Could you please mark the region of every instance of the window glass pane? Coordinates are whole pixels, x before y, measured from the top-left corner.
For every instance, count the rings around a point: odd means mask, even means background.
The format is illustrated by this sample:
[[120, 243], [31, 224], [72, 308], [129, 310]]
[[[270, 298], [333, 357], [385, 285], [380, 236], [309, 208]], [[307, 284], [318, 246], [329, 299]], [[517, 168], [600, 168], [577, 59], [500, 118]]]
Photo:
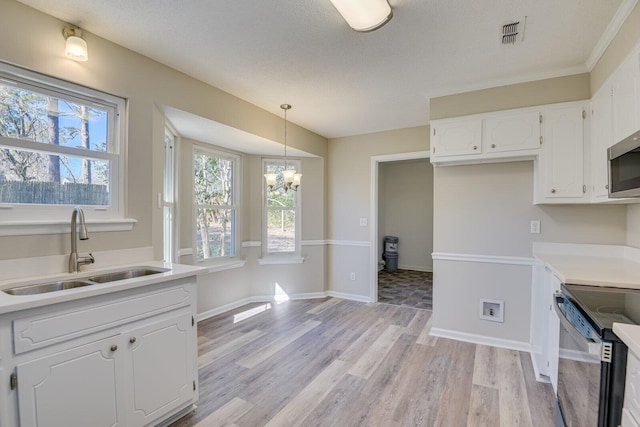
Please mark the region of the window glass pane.
[[229, 206], [233, 204], [233, 160], [215, 157], [200, 153], [194, 154], [194, 185], [195, 203], [201, 205], [218, 205]]
[[84, 205], [94, 205], [105, 206], [110, 205], [110, 188], [109, 184], [110, 170], [110, 165], [108, 161], [86, 159], [78, 157], [53, 155], [23, 150], [0, 148], [0, 203], [25, 204]]
[[275, 173], [277, 176], [275, 190], [267, 192], [267, 207], [294, 207], [296, 200], [296, 192], [292, 190], [285, 192], [283, 189], [283, 180], [282, 171], [284, 168], [284, 163], [280, 164], [266, 163], [266, 173]]
[[268, 209], [267, 214], [267, 250], [269, 253], [282, 252], [295, 252], [295, 210]]
[[5, 84], [0, 84], [0, 136], [33, 141], [41, 143], [70, 147], [78, 147], [100, 152], [113, 151], [108, 146], [108, 111], [94, 106], [39, 93]]
[[197, 209], [196, 216], [196, 246], [199, 259], [206, 259], [216, 257], [233, 256], [235, 252], [234, 244], [235, 210], [231, 209]]

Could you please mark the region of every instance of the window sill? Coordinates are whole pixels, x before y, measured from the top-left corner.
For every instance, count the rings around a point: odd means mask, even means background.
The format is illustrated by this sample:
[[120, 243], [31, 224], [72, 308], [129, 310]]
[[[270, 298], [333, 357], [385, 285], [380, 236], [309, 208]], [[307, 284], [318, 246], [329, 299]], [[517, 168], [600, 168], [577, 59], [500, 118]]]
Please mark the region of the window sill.
[[287, 257], [277, 257], [273, 256], [275, 257], [270, 257], [260, 258], [257, 260], [259, 265], [272, 265], [293, 264], [300, 264], [304, 262], [304, 258], [295, 256]]
[[208, 273], [210, 273], [222, 271], [229, 270], [237, 268], [241, 268], [245, 266], [247, 262], [246, 260], [239, 260], [233, 259], [235, 260], [230, 260], [209, 265], [200, 265], [204, 268], [206, 268]]
[[[0, 222], [0, 236], [38, 235], [61, 234], [69, 234], [71, 229], [70, 221], [4, 221]], [[88, 232], [131, 231], [137, 222], [137, 219], [115, 219], [111, 220], [102, 220], [86, 221]]]

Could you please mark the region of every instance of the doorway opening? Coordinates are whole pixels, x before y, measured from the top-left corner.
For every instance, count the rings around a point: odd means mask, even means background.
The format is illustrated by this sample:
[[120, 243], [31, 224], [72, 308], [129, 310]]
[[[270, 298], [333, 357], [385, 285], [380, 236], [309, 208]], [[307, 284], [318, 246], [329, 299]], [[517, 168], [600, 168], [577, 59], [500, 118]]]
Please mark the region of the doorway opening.
[[432, 310], [432, 261], [431, 254], [433, 250], [433, 169], [429, 161], [429, 153], [425, 151], [372, 157], [371, 168], [372, 172], [371, 183], [372, 193], [370, 241], [371, 255], [371, 276], [370, 293], [372, 301]]

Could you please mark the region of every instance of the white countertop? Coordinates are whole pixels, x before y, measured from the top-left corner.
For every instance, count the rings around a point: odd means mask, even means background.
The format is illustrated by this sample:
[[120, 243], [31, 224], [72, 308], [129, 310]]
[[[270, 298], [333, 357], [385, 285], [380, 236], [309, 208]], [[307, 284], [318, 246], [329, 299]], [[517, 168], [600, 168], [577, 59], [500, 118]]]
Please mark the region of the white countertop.
[[[132, 264], [112, 266], [104, 269], [89, 270], [78, 273], [60, 273], [20, 279], [15, 279], [0, 281], [0, 314], [7, 313], [95, 296], [146, 286], [157, 284], [168, 281], [194, 276], [206, 271], [200, 267], [188, 265], [166, 263], [159, 261], [149, 261]], [[107, 273], [121, 270], [132, 267], [156, 267], [169, 269], [168, 271], [151, 275], [100, 284], [94, 284], [82, 287], [32, 295], [11, 295], [1, 291], [13, 287], [60, 281], [81, 279], [103, 273]]]
[[617, 323], [613, 323], [613, 331], [627, 346], [637, 357], [640, 357], [640, 325], [636, 325]]
[[542, 262], [564, 283], [584, 285], [640, 289], [640, 253], [638, 249], [622, 246], [598, 245], [573, 245], [552, 244], [534, 248], [534, 256]]

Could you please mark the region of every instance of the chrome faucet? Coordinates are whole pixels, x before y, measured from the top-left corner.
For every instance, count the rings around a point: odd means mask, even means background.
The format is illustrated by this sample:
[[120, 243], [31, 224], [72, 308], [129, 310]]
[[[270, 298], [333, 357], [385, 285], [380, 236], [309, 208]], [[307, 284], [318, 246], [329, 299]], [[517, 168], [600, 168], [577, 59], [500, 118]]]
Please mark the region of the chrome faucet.
[[[78, 272], [81, 265], [94, 263], [95, 259], [90, 252], [88, 257], [79, 257], [77, 251], [77, 242], [78, 238], [81, 240], [88, 240], [88, 232], [86, 226], [84, 214], [83, 210], [80, 207], [76, 206], [73, 211], [71, 219], [71, 253], [69, 259], [69, 272], [74, 273]], [[80, 229], [78, 234], [78, 224]]]

